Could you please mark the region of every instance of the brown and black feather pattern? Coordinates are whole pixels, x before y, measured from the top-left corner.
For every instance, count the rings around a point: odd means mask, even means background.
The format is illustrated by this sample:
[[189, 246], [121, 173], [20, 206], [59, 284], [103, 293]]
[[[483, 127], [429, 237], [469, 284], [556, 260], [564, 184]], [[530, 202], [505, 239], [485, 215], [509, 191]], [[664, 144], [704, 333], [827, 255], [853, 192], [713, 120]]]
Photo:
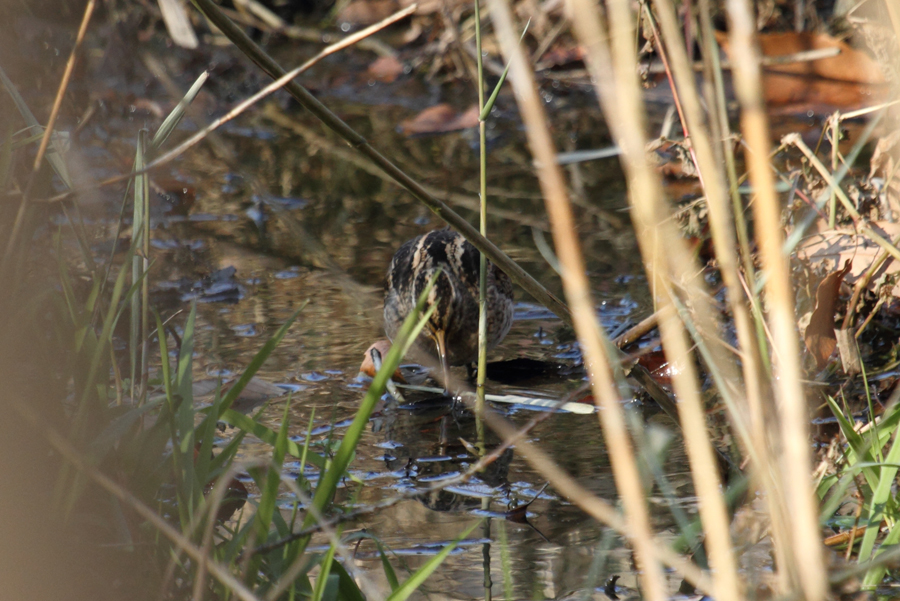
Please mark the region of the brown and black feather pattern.
[[[407, 242], [394, 254], [388, 273], [385, 288], [384, 314], [385, 330], [389, 338], [393, 339], [405, 319], [414, 308], [418, 297], [425, 288], [438, 267], [443, 268], [428, 299], [426, 309], [433, 305], [437, 306], [414, 349], [435, 356], [435, 334], [443, 330], [450, 365], [462, 365], [474, 362], [477, 358], [478, 319], [479, 251], [459, 234], [448, 229], [430, 231]], [[508, 276], [488, 261], [487, 289], [488, 351], [500, 343], [510, 329], [513, 310], [512, 284]], [[431, 343], [425, 343], [421, 338], [426, 337]]]

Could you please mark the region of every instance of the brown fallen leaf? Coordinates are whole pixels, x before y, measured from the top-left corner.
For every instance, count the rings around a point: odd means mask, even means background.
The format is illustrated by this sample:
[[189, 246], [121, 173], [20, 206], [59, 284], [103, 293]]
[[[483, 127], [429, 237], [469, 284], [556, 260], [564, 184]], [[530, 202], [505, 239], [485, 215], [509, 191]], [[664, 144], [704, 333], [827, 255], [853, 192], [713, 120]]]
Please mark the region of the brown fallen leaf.
[[[812, 50], [839, 49], [839, 54], [811, 61], [766, 65], [763, 70], [763, 92], [767, 104], [776, 105], [789, 110], [816, 110], [826, 112], [837, 110], [850, 110], [877, 103], [885, 99], [888, 89], [884, 75], [876, 62], [865, 52], [853, 48], [844, 42], [826, 34], [805, 32], [782, 32], [758, 35], [763, 55], [768, 58], [786, 56]], [[725, 53], [729, 55], [729, 41], [726, 33], [718, 32], [716, 38]]]
[[894, 131], [882, 137], [877, 142], [870, 161], [869, 183], [874, 183], [872, 179], [879, 178], [883, 181], [880, 185], [887, 202], [890, 211], [894, 213], [894, 217], [900, 217], [900, 131]]
[[[847, 229], [827, 229], [809, 236], [797, 247], [796, 256], [799, 260], [808, 262], [810, 266], [825, 272], [837, 270], [839, 265], [845, 264], [848, 259], [853, 265], [845, 278], [848, 283], [853, 284], [867, 271], [882, 251], [881, 247], [866, 236]], [[867, 226], [887, 240], [892, 240], [900, 237], [900, 223], [879, 221], [868, 222]], [[900, 272], [900, 263], [889, 256], [874, 275], [869, 284], [869, 289], [875, 290], [884, 276]], [[895, 296], [900, 296], [900, 285], [894, 287], [891, 293]]]
[[479, 112], [477, 106], [473, 105], [463, 113], [459, 113], [448, 104], [443, 103], [425, 109], [411, 119], [405, 120], [400, 124], [399, 129], [404, 135], [409, 136], [451, 132], [478, 126]]
[[816, 304], [804, 337], [806, 345], [816, 361], [818, 369], [822, 369], [827, 363], [837, 344], [834, 324], [835, 308], [842, 281], [850, 270], [852, 265], [851, 261], [847, 260], [843, 268], [826, 276], [819, 285], [816, 292]]
[[361, 26], [374, 24], [386, 18], [401, 8], [399, 3], [394, 0], [355, 0], [347, 5], [339, 14], [337, 20], [342, 23]]
[[381, 56], [367, 67], [367, 75], [372, 78], [383, 83], [392, 83], [402, 74], [404, 69], [403, 65], [396, 57], [390, 56]]

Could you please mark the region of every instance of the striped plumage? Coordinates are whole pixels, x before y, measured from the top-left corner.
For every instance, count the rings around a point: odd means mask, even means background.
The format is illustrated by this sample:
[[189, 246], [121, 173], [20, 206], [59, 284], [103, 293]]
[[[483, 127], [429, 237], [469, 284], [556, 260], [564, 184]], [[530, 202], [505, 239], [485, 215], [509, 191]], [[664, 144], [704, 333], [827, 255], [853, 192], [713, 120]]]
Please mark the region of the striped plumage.
[[[419, 354], [426, 353], [439, 358], [444, 372], [445, 387], [450, 365], [467, 365], [477, 360], [478, 321], [479, 251], [460, 235], [448, 229], [432, 231], [408, 241], [401, 246], [392, 259], [385, 286], [384, 314], [385, 330], [389, 338], [393, 339], [405, 319], [413, 309], [419, 295], [426, 286], [437, 268], [441, 267], [442, 271], [429, 297], [426, 309], [432, 305], [437, 307], [414, 348]], [[508, 276], [488, 261], [487, 287], [488, 351], [498, 345], [510, 329], [513, 310], [512, 285]]]

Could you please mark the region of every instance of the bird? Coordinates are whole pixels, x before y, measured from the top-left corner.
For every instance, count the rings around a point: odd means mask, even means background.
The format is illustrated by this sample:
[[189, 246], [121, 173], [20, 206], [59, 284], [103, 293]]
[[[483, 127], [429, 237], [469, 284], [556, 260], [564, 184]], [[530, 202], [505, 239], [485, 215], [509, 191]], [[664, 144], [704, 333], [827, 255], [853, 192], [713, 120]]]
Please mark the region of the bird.
[[[436, 307], [413, 347], [414, 354], [436, 356], [441, 366], [445, 389], [449, 389], [449, 367], [459, 365], [470, 365], [477, 359], [478, 343], [480, 252], [459, 233], [445, 228], [431, 231], [405, 242], [392, 257], [385, 284], [384, 313], [384, 325], [387, 336], [393, 340], [407, 316], [414, 310], [419, 297], [439, 268], [440, 273], [426, 302], [425, 310]], [[513, 290], [510, 277], [490, 262], [487, 262], [487, 350], [492, 350], [502, 341], [511, 327], [513, 311]]]

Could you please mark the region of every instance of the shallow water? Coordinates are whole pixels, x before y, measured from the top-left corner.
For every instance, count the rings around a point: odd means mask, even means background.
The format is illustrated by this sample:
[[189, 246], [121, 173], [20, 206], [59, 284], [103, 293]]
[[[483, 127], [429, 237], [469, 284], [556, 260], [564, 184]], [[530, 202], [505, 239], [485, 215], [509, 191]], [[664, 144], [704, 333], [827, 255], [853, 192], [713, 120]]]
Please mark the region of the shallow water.
[[[279, 94], [152, 176], [158, 195], [154, 196], [152, 292], [158, 307], [178, 325], [192, 300], [198, 300], [195, 381], [238, 375], [266, 340], [303, 302], [308, 304], [258, 376], [264, 381], [290, 386], [290, 434], [299, 441], [313, 423], [313, 450], [318, 450], [353, 417], [367, 383], [356, 376], [365, 348], [381, 336], [382, 281], [392, 254], [406, 239], [444, 224], [399, 187], [377, 175], [342, 143]], [[612, 574], [620, 575], [619, 587], [634, 589], [636, 582], [632, 556], [619, 539], [548, 488], [527, 508], [530, 526], [496, 518], [509, 508], [532, 500], [545, 482], [512, 448], [478, 479], [423, 500], [407, 500], [349, 523], [344, 533], [365, 529], [397, 554], [395, 565], [414, 569], [487, 511], [496, 517], [471, 537], [421, 589], [431, 598], [464, 599], [483, 597], [484, 538], [488, 539], [494, 595], [503, 591], [502, 557], [508, 557], [514, 597], [562, 598], [582, 589], [593, 566], [598, 587]], [[350, 54], [331, 58], [302, 78], [330, 107], [406, 171], [427, 184], [474, 223], [477, 174], [477, 148], [473, 131], [410, 139], [397, 132], [398, 123], [442, 99], [465, 107], [475, 99], [471, 86], [434, 86], [409, 77], [389, 85], [369, 82], [361, 70], [372, 57]], [[478, 442], [473, 419], [434, 405], [416, 409], [384, 409], [369, 425], [350, 470], [365, 485], [345, 484], [338, 500], [361, 507], [388, 499], [437, 477], [462, 472], [473, 459], [459, 439]], [[649, 310], [641, 265], [627, 213], [621, 174], [615, 159], [568, 167], [588, 270], [599, 315], [609, 330], [643, 317]], [[491, 119], [489, 173], [489, 237], [555, 293], [561, 294], [559, 278], [538, 251], [534, 236], [549, 236], [547, 221], [511, 95], [503, 94]], [[591, 491], [612, 502], [617, 498], [596, 416], [557, 414], [536, 426], [528, 436]], [[73, 138], [72, 154], [83, 167], [80, 177], [97, 179], [126, 169], [138, 128], [155, 128], [160, 120], [140, 110], [108, 101]], [[520, 291], [513, 330], [488, 360], [528, 358], [574, 366], [579, 358], [572, 332]], [[544, 91], [560, 150], [602, 147], [609, 144], [596, 104], [576, 90], [554, 84]], [[209, 94], [197, 100], [202, 120], [219, 114], [265, 79], [242, 66], [232, 50], [218, 50]], [[107, 256], [123, 189], [119, 187], [82, 198], [84, 217], [92, 228], [98, 257]], [[502, 385], [490, 381], [488, 391], [560, 398], [584, 384], [575, 374]], [[677, 502], [692, 514], [695, 504], [683, 450], [677, 437], [665, 453], [665, 471], [678, 495]], [[128, 70], [105, 75], [112, 94], [135, 93], [166, 106], [172, 99], [160, 84], [137, 86]], [[176, 85], [184, 90], [206, 64], [151, 45], [165, 59]], [[372, 542], [363, 542], [357, 561], [384, 590], [386, 586]], [[658, 531], [675, 531], [665, 498], [657, 490], [650, 503]], [[279, 424], [287, 396], [272, 400], [260, 418], [271, 426]], [[535, 414], [521, 408], [499, 407], [513, 422], [522, 425]], [[676, 428], [648, 412], [649, 432], [674, 434]], [[241, 453], [245, 459], [270, 452], [267, 446], [248, 440]], [[187, 119], [182, 129], [195, 130], [198, 121]], [[296, 48], [281, 47], [275, 54], [297, 53]]]

